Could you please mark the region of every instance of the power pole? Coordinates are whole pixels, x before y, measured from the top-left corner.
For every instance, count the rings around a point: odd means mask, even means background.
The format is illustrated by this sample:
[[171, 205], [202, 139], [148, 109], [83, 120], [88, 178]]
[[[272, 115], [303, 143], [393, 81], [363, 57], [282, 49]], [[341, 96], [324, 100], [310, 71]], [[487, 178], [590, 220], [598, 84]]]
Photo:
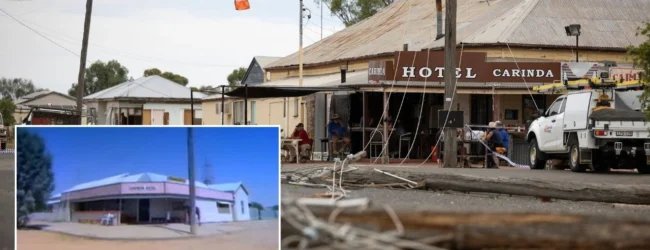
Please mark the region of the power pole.
[[195, 174], [194, 157], [193, 132], [193, 128], [188, 126], [188, 136], [187, 140], [188, 146], [188, 171], [190, 203], [190, 233], [196, 236], [197, 232], [196, 209]]
[[302, 88], [303, 80], [303, 62], [302, 64], [303, 58], [303, 29], [304, 7], [303, 0], [300, 0], [300, 6], [299, 33], [299, 82], [298, 86]]
[[206, 185], [209, 185], [214, 184], [214, 179], [212, 173], [212, 166], [210, 162], [206, 159], [205, 162], [205, 164], [203, 168], [203, 180]]
[[222, 85], [221, 88], [221, 125], [224, 125], [224, 107], [225, 107], [224, 103], [225, 93], [224, 95], [225, 89], [225, 85]]
[[[444, 73], [445, 87], [445, 96], [444, 109], [450, 112], [453, 108], [452, 98], [455, 94], [456, 76], [456, 15], [457, 11], [456, 0], [446, 0], [446, 5], [447, 11], [445, 21], [445, 69]], [[444, 127], [444, 168], [457, 168], [457, 152], [456, 133], [455, 128]]]
[[320, 33], [321, 37], [320, 38], [322, 41], [323, 37], [323, 7], [322, 9], [323, 5], [322, 6], [323, 1], [321, 0], [320, 3], [320, 24], [321, 28]]
[[87, 52], [89, 35], [92, 9], [93, 0], [87, 0], [86, 5], [86, 9], [84, 25], [84, 30], [82, 42], [82, 47], [80, 57], [80, 65], [78, 77], [77, 92], [76, 100], [77, 112], [79, 116], [79, 123], [81, 126], [81, 120], [83, 109], [83, 99], [85, 91], [85, 69], [87, 58]]

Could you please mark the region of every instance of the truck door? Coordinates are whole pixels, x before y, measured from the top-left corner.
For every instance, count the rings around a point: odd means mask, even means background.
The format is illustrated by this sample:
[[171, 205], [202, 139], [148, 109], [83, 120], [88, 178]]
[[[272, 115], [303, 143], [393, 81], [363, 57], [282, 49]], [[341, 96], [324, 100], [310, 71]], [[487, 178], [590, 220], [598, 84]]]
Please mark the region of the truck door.
[[553, 125], [551, 132], [551, 137], [553, 138], [551, 142], [549, 151], [563, 151], [565, 150], [563, 142], [564, 130], [564, 118], [567, 101], [568, 96], [564, 98], [560, 98], [563, 100], [558, 99], [558, 101], [561, 101], [559, 112], [550, 120]]
[[[563, 124], [562, 120], [558, 121], [558, 117], [561, 116], [560, 111], [564, 102], [565, 97], [560, 97], [552, 104], [546, 112], [544, 119], [540, 120], [540, 123], [542, 134], [539, 138], [538, 142], [541, 150], [544, 151], [555, 151], [556, 137], [555, 129]], [[562, 137], [561, 134], [559, 140], [561, 141]]]

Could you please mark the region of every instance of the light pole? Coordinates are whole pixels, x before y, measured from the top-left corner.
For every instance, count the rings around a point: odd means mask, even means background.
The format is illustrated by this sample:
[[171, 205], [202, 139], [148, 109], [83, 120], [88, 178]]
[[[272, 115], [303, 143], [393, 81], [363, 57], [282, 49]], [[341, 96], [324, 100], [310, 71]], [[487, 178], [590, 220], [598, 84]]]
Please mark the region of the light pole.
[[581, 25], [579, 24], [570, 24], [572, 25], [565, 26], [565, 29], [567, 36], [575, 36], [576, 38], [576, 55], [575, 53], [576, 58], [576, 62], [579, 62], [579, 37], [581, 34]]

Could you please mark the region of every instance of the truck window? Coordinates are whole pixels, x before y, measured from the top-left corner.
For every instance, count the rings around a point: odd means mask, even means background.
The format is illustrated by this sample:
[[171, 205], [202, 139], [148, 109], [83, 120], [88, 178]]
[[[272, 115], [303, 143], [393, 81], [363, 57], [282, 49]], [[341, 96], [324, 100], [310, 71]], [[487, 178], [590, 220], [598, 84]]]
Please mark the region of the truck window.
[[566, 98], [564, 98], [559, 112], [558, 114], [560, 114], [564, 113], [566, 106], [566, 102], [567, 104]]
[[563, 105], [563, 102], [564, 98], [559, 98], [554, 102], [548, 110], [547, 113], [548, 116], [551, 116], [556, 115], [560, 113], [561, 105]]

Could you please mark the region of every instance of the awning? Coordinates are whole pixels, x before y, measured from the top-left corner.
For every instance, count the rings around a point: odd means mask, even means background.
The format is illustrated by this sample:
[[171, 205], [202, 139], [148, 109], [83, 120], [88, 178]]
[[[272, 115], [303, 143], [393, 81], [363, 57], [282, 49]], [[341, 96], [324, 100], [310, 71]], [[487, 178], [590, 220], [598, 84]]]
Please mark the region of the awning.
[[225, 94], [232, 97], [265, 98], [290, 97], [298, 97], [310, 95], [319, 92], [332, 92], [337, 91], [354, 90], [349, 88], [327, 87], [298, 87], [276, 86], [251, 86], [247, 87], [239, 87], [236, 89]]

